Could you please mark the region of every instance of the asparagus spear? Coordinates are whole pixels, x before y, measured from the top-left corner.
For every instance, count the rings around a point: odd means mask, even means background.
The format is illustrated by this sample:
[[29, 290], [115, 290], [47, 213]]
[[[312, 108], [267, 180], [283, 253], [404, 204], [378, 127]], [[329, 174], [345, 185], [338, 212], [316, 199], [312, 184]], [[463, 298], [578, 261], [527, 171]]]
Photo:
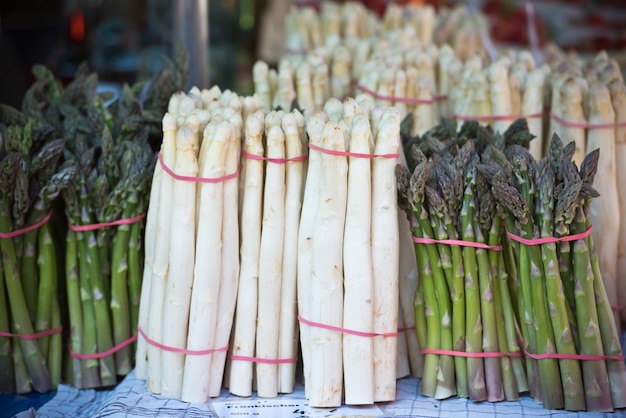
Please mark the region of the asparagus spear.
[[[15, 383], [14, 369], [11, 344], [11, 339], [7, 337], [0, 337], [0, 393], [10, 393], [15, 392], [16, 388]], [[4, 278], [0, 284], [0, 332], [11, 332], [8, 304], [5, 285]]]

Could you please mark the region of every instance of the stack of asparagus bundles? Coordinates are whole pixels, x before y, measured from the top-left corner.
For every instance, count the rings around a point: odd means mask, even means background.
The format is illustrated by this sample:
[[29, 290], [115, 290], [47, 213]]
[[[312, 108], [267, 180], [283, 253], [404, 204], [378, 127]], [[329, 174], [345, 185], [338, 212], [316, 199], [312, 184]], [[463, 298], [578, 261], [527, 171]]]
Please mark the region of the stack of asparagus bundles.
[[226, 386], [237, 396], [250, 396], [255, 384], [258, 397], [275, 397], [280, 393], [290, 393], [294, 390], [298, 352], [298, 343], [296, 293], [298, 236], [308, 149], [303, 115], [296, 109], [289, 113], [282, 110], [268, 112], [266, 116], [262, 109], [247, 115], [245, 122], [244, 147], [242, 154], [242, 174], [241, 245], [240, 249], [241, 263], [237, 303]]
[[163, 142], [154, 174], [146, 227], [146, 252], [139, 318], [139, 337], [136, 372], [139, 378], [147, 379], [148, 391], [189, 401], [203, 402], [220, 393], [237, 293], [239, 274], [239, 230], [238, 209], [240, 144], [243, 128], [242, 111], [249, 110], [235, 93], [215, 87], [210, 90], [191, 89], [188, 94], [178, 93], [171, 97], [163, 122]]
[[[0, 222], [2, 261], [0, 293], [0, 393], [27, 393], [32, 391], [45, 392], [56, 388], [62, 381], [63, 354], [60, 291], [61, 285], [57, 269], [58, 239], [51, 221], [53, 207], [55, 200], [73, 174], [72, 167], [58, 168], [65, 141], [56, 138], [53, 127], [35, 115], [35, 110], [28, 105], [24, 109], [24, 113], [4, 105], [0, 105], [0, 136], [2, 140], [0, 186]], [[42, 68], [37, 67], [34, 72], [40, 76]]]
[[591, 206], [591, 212], [601, 269], [611, 304], [614, 308], [619, 330], [620, 320], [626, 320], [626, 281], [618, 279], [626, 273], [626, 240], [624, 218], [626, 207], [625, 194], [618, 192], [626, 187], [626, 157], [624, 147], [626, 140], [626, 116], [623, 75], [617, 62], [604, 52], [599, 53], [591, 59], [584, 60], [578, 55], [565, 56], [555, 51], [551, 51], [554, 56], [550, 58], [550, 65], [556, 68], [550, 80], [551, 106], [549, 131], [576, 142], [576, 149], [573, 159], [580, 166], [585, 153], [597, 148], [601, 149], [594, 186], [603, 197], [601, 201], [594, 201]]
[[[407, 142], [412, 147], [408, 165], [415, 170], [398, 169], [400, 201], [414, 220], [416, 251], [421, 279], [416, 298], [416, 326], [425, 358], [422, 394], [443, 398], [455, 394], [477, 400], [515, 399], [525, 389], [548, 409], [607, 411], [624, 407], [626, 369], [591, 233], [590, 201], [599, 195], [592, 185], [597, 168], [598, 150], [589, 153], [579, 169], [571, 160], [576, 145], [571, 141], [565, 148], [557, 135], [552, 138], [549, 155], [536, 162], [526, 148], [531, 137], [524, 120], [518, 120], [502, 135], [472, 122], [465, 123], [456, 135], [454, 125], [442, 125], [420, 138]], [[460, 239], [478, 244], [454, 241]]]
[[345, 394], [345, 404], [367, 404], [395, 399], [398, 321], [399, 226], [395, 197], [394, 167], [398, 158], [400, 118], [396, 108], [374, 107], [366, 95], [359, 99], [348, 99], [343, 103], [336, 99], [327, 100], [323, 112], [318, 112], [309, 118], [306, 125], [310, 150], [298, 240], [298, 308], [306, 395], [311, 406], [324, 407], [341, 405]]

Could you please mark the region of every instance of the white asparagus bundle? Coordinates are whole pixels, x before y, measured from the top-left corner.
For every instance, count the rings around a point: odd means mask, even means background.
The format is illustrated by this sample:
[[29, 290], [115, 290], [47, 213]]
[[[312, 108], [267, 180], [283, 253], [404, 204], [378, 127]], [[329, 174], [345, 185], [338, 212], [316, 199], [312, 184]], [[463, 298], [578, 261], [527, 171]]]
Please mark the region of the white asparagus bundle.
[[[372, 165], [372, 176], [373, 180], [372, 191], [372, 263], [374, 275], [374, 332], [381, 334], [397, 331], [398, 299], [399, 232], [398, 227], [395, 170], [397, 158], [374, 158]], [[374, 336], [374, 347], [375, 401], [395, 401], [396, 389], [396, 372], [397, 336]], [[399, 153], [399, 143], [400, 115], [394, 107], [385, 110], [376, 139], [374, 152], [379, 155]]]
[[544, 86], [545, 74], [543, 70], [539, 68], [534, 68], [529, 72], [523, 87], [522, 106], [522, 115], [526, 116], [529, 132], [536, 137], [529, 143], [529, 150], [533, 156], [538, 161], [543, 155], [544, 144], [543, 129], [543, 118], [534, 116], [543, 114], [544, 101]]
[[[341, 327], [343, 314], [343, 233], [346, 213], [347, 193], [347, 160], [345, 156], [322, 153], [321, 160], [321, 174], [319, 192], [317, 196], [318, 206], [313, 234], [310, 291], [309, 320], [330, 326]], [[342, 344], [342, 333], [317, 326], [312, 326], [309, 331], [310, 335], [309, 404], [314, 407], [336, 407], [341, 405], [343, 390]], [[337, 122], [330, 121], [325, 125], [321, 147], [338, 152], [345, 152], [345, 141], [343, 133]], [[395, 374], [395, 360], [393, 366]]]
[[[215, 324], [217, 320], [221, 272], [223, 193], [223, 182], [199, 183], [199, 187], [197, 199], [200, 203], [197, 229], [195, 265], [189, 317], [189, 326], [186, 346], [188, 350], [210, 350], [215, 348]], [[200, 151], [202, 163], [199, 169], [200, 176], [206, 178], [221, 178], [225, 173], [225, 161], [230, 138], [235, 135], [233, 126], [228, 121], [221, 121], [212, 137], [205, 135]], [[212, 354], [205, 355], [187, 355], [185, 359], [181, 399], [188, 402], [206, 402], [209, 397], [209, 388]]]
[[[617, 297], [619, 305], [624, 306], [626, 303], [626, 274], [626, 192], [626, 146], [626, 89], [622, 80], [618, 79], [613, 79], [608, 85], [611, 96], [612, 104], [615, 114], [615, 122], [618, 125], [615, 130], [615, 151], [617, 187], [619, 191], [618, 195], [620, 215], [620, 224], [618, 248], [617, 283]], [[622, 322], [626, 322], [626, 309], [623, 309], [619, 312]]]
[[[223, 181], [223, 196], [222, 249], [222, 264], [220, 292], [218, 298], [219, 304], [215, 335], [215, 343], [218, 348], [228, 346], [231, 332], [235, 308], [238, 284], [240, 263], [239, 256], [239, 230], [238, 207], [238, 178], [234, 177]], [[227, 120], [233, 125], [235, 134], [230, 138], [226, 158], [225, 174], [229, 175], [237, 172], [240, 162], [242, 120], [240, 112], [235, 112]], [[226, 351], [218, 351], [212, 355], [209, 386], [209, 397], [215, 397], [220, 395], [226, 359]]]
[[[184, 349], [186, 345], [187, 327], [189, 316], [190, 299], [194, 273], [195, 243], [195, 210], [196, 186], [193, 182], [177, 181], [171, 195], [172, 201], [170, 233], [169, 267], [164, 297], [162, 321], [162, 343], [167, 346]], [[160, 393], [165, 396], [178, 398], [181, 396], [185, 355], [181, 353], [165, 350], [161, 353], [162, 375]], [[188, 126], [183, 126], [178, 131], [176, 137], [176, 158], [174, 170], [177, 174], [185, 176], [198, 176], [198, 171], [196, 151], [197, 145], [197, 138]]]
[[[264, 192], [263, 213], [259, 261], [258, 311], [257, 315], [256, 346], [256, 357], [271, 360], [278, 359], [280, 302], [282, 275], [284, 235], [285, 168], [285, 164], [268, 162], [266, 169]], [[276, 397], [278, 393], [278, 365], [264, 362], [256, 362], [257, 392], [260, 397]], [[272, 126], [267, 135], [267, 158], [285, 159], [285, 139], [284, 134], [280, 126]]]
[[[589, 105], [590, 111], [586, 153], [600, 148], [600, 153], [597, 172], [592, 186], [600, 193], [601, 199], [592, 200], [591, 204], [590, 213], [595, 245], [595, 251], [598, 257], [600, 269], [606, 290], [611, 306], [617, 306], [618, 302], [617, 269], [620, 222], [621, 224], [617, 181], [615, 128], [593, 128], [592, 125], [611, 125], [615, 123], [615, 113], [612, 106], [609, 89], [601, 81], [595, 80], [590, 84]], [[619, 316], [615, 312], [615, 322], [619, 325]]]
[[[348, 157], [348, 173], [347, 206], [343, 246], [344, 272], [344, 303], [343, 328], [368, 333], [373, 333], [373, 277], [371, 247], [371, 163], [368, 158]], [[368, 336], [362, 336], [346, 333], [343, 337], [343, 348], [345, 404], [373, 404], [374, 398], [373, 339]], [[355, 114], [352, 121], [350, 147], [350, 152], [366, 154], [371, 154], [371, 130], [367, 115]]]
[[[158, 341], [162, 340], [163, 330], [162, 325], [163, 309], [169, 264], [170, 227], [172, 206], [173, 178], [168, 175], [163, 175], [160, 182], [156, 228], [155, 235], [158, 239], [155, 244], [153, 270], [150, 289], [147, 335], [152, 339]], [[177, 127], [174, 117], [167, 112], [163, 119], [163, 128], [164, 134], [161, 149], [161, 156], [166, 167], [174, 167], [176, 159], [176, 137]], [[161, 365], [161, 350], [150, 344], [147, 348], [148, 363], [147, 368], [147, 388], [154, 393], [161, 393], [162, 374]]]
[[[284, 234], [282, 265], [282, 282], [280, 304], [278, 359], [297, 359], [298, 340], [297, 336], [296, 307], [297, 252], [298, 234], [302, 202], [304, 170], [304, 162], [300, 161], [287, 161], [285, 165]], [[303, 156], [303, 142], [298, 129], [298, 122], [303, 116], [295, 109], [293, 112], [282, 117], [281, 125], [285, 136], [285, 154], [287, 159], [294, 159]], [[295, 385], [295, 361], [279, 364], [278, 385], [278, 393], [291, 393]]]
[[[244, 194], [241, 219], [241, 230], [245, 232], [245, 239], [241, 239], [241, 259], [240, 274], [232, 351], [233, 356], [253, 357], [255, 353], [256, 327], [258, 292], [259, 258], [264, 180], [263, 160], [245, 158], [244, 163], [246, 170], [244, 185], [245, 190]], [[229, 389], [231, 393], [240, 396], [248, 396], [252, 395], [253, 363], [246, 360], [232, 360], [230, 372]], [[263, 111], [259, 110], [246, 120], [245, 148], [246, 152], [253, 156], [262, 157], [264, 153], [262, 137], [263, 133]]]

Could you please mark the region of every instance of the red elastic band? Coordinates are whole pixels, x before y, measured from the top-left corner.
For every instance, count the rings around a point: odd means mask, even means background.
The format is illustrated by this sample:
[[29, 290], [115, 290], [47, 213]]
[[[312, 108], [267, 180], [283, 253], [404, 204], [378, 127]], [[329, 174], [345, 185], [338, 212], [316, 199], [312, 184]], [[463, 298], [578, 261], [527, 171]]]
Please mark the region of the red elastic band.
[[261, 156], [255, 154], [249, 153], [243, 149], [240, 154], [247, 159], [267, 161], [273, 163], [279, 164], [283, 164], [289, 162], [298, 162], [303, 161], [308, 159], [308, 156], [306, 155], [290, 158], [273, 158]]
[[138, 330], [140, 334], [149, 344], [154, 346], [165, 351], [184, 354], [189, 355], [205, 355], [212, 354], [216, 352], [224, 352], [228, 350], [228, 347], [223, 347], [212, 349], [201, 350], [197, 350], [185, 349], [167, 346], [152, 339], [147, 336], [140, 326]]
[[0, 239], [10, 239], [17, 236], [22, 235], [35, 230], [39, 228], [49, 221], [52, 214], [52, 209], [43, 219], [36, 223], [27, 227], [10, 232], [4, 233], [0, 231]]
[[[438, 100], [444, 100], [442, 99], [437, 99], [434, 97], [431, 99], [421, 99], [413, 98], [397, 97], [381, 95], [366, 87], [360, 84], [357, 84], [356, 87], [361, 91], [370, 95], [376, 99], [383, 100], [406, 103], [411, 104], [432, 104]], [[438, 97], [445, 97], [443, 96], [435, 96]]]
[[344, 333], [364, 337], [374, 337], [378, 336], [391, 337], [396, 337], [398, 334], [398, 332], [380, 333], [365, 332], [347, 329], [343, 328], [320, 323], [308, 320], [298, 315], [298, 320], [303, 323], [307, 325], [315, 327]]
[[518, 236], [507, 231], [509, 238], [513, 240], [521, 243], [527, 245], [538, 245], [550, 243], [566, 242], [578, 240], [587, 238], [592, 232], [592, 227], [589, 227], [585, 232], [577, 234], [562, 237], [558, 238], [554, 237], [549, 237], [533, 239], [526, 239]]
[[528, 115], [502, 115], [480, 116], [469, 116], [461, 115], [454, 113], [455, 118], [461, 121], [476, 121], [481, 122], [500, 121], [515, 120], [523, 118], [527, 119], [534, 118], [539, 118], [543, 116], [543, 114], [539, 113]]
[[424, 237], [424, 238], [413, 237], [413, 241], [416, 243], [427, 244], [445, 244], [463, 246], [468, 247], [472, 247], [482, 249], [487, 249], [497, 251], [501, 251], [503, 247], [499, 246], [491, 246], [483, 243], [479, 243], [470, 241], [456, 240], [451, 239], [439, 240]]
[[127, 339], [106, 351], [100, 353], [86, 354], [75, 353], [72, 349], [70, 344], [68, 344], [68, 348], [71, 356], [74, 358], [81, 360], [99, 359], [107, 357], [111, 355], [132, 343], [138, 339], [136, 334], [131, 337]]
[[458, 357], [475, 358], [492, 358], [511, 357], [516, 358], [521, 357], [521, 352], [513, 353], [491, 352], [465, 352], [449, 350], [431, 349], [422, 349], [420, 354], [429, 354], [446, 355]]
[[530, 353], [526, 350], [524, 350], [524, 354], [529, 357], [537, 360], [548, 359], [562, 359], [575, 360], [594, 361], [611, 360], [620, 361], [624, 361], [625, 358], [623, 354], [619, 356], [594, 355], [572, 354], [547, 353], [543, 354], [534, 354]]
[[68, 227], [73, 231], [77, 232], [81, 232], [90, 231], [112, 226], [127, 225], [135, 223], [146, 217], [146, 213], [144, 213], [131, 218], [126, 218], [110, 222], [90, 224], [88, 225], [75, 225], [68, 223]]
[[333, 155], [353, 157], [364, 158], [398, 158], [400, 154], [394, 153], [396, 154], [373, 154], [357, 153], [346, 151], [339, 151], [327, 149], [316, 145], [309, 142], [309, 148], [315, 150], [328, 154]]
[[0, 331], [0, 337], [18, 338], [24, 340], [33, 340], [46, 337], [52, 335], [62, 332], [63, 328], [61, 326], [56, 328], [52, 329], [32, 334], [15, 334], [7, 332]]
[[550, 117], [562, 125], [566, 127], [580, 128], [595, 129], [612, 129], [620, 127], [626, 127], [626, 122], [618, 123], [597, 124], [585, 123], [581, 123], [568, 121], [560, 117], [553, 112], [550, 112]]
[[400, 328], [398, 330], [398, 333], [401, 333], [416, 329], [415, 328], [415, 326], [410, 326], [406, 327]]
[[281, 364], [294, 363], [298, 360], [297, 358], [277, 359], [268, 359], [255, 357], [235, 355], [231, 355], [229, 359], [235, 360], [251, 362], [269, 364]]
[[160, 164], [164, 171], [176, 180], [192, 182], [211, 183], [217, 183], [225, 181], [236, 178], [239, 173], [239, 169], [233, 173], [221, 177], [213, 178], [207, 178], [188, 176], [183, 176], [177, 174], [173, 171], [164, 163], [163, 158], [161, 153], [159, 153], [158, 157]]
[[618, 312], [622, 310], [626, 309], [626, 306], [611, 306], [611, 310], [614, 312]]

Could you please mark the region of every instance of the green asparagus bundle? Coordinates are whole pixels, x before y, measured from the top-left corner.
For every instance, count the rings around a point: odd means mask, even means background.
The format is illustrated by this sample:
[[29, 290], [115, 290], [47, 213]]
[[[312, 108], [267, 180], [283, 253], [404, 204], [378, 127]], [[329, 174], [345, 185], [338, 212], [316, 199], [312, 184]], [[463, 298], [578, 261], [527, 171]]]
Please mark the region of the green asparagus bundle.
[[2, 261], [0, 288], [0, 368], [0, 392], [26, 393], [33, 390], [45, 392], [55, 388], [61, 381], [63, 353], [62, 348], [62, 330], [58, 273], [56, 261], [57, 255], [56, 234], [50, 218], [57, 216], [52, 211], [53, 203], [74, 173], [70, 167], [58, 168], [64, 145], [63, 139], [55, 139], [53, 129], [42, 120], [29, 117], [15, 109], [0, 104], [0, 136], [3, 140], [0, 152], [0, 222]]

